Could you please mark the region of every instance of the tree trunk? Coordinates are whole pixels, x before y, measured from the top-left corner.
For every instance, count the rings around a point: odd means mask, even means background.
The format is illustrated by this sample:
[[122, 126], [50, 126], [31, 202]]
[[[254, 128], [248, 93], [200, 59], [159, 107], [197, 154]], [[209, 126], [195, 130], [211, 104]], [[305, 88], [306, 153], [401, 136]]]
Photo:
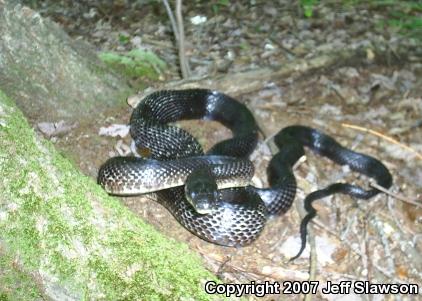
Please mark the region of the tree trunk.
[[0, 294], [0, 300], [123, 300], [179, 300], [190, 297], [196, 300], [208, 300], [213, 298], [203, 291], [203, 282], [216, 278], [201, 266], [198, 256], [189, 251], [186, 245], [169, 240], [138, 218], [115, 199], [107, 195], [94, 181], [73, 168], [72, 164], [58, 153], [51, 144], [35, 134], [20, 111], [4, 93], [0, 91]]
[[31, 9], [0, 0], [0, 89], [15, 100], [18, 106], [32, 122], [67, 120], [78, 121], [87, 117], [96, 117], [111, 106], [117, 103], [123, 103], [130, 91], [125, 81], [110, 72], [88, 45], [80, 41], [74, 41], [56, 24], [42, 17]]

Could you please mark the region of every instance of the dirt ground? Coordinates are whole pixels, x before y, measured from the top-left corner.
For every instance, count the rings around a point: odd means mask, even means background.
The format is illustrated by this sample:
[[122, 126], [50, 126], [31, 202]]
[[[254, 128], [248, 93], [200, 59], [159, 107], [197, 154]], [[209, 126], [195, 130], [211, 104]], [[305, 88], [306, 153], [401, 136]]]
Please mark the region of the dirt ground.
[[[330, 134], [345, 146], [378, 158], [389, 168], [395, 181], [389, 195], [383, 193], [366, 202], [339, 195], [316, 202], [318, 216], [311, 225], [317, 253], [316, 279], [322, 288], [328, 281], [363, 280], [380, 283], [416, 283], [422, 289], [422, 218], [422, 79], [421, 42], [410, 39], [381, 23], [389, 12], [367, 6], [317, 5], [312, 18], [304, 18], [295, 2], [279, 0], [273, 3], [232, 1], [227, 6], [218, 2], [187, 4], [184, 10], [188, 54], [194, 76], [214, 75], [239, 72], [265, 66], [275, 67], [294, 60], [352, 45], [367, 46], [368, 61], [364, 64], [333, 67], [306, 74], [294, 74], [281, 80], [266, 82], [260, 91], [239, 97], [253, 112], [268, 137], [286, 126], [296, 124], [309, 125]], [[145, 197], [122, 198], [122, 202], [169, 237], [185, 242], [203, 257], [205, 265], [226, 282], [247, 283], [251, 281], [309, 280], [309, 251], [293, 262], [287, 261], [299, 248], [299, 225], [301, 220], [297, 208], [309, 192], [341, 180], [368, 185], [368, 180], [307, 151], [306, 160], [295, 168], [299, 186], [294, 206], [286, 215], [270, 220], [259, 239], [250, 246], [238, 249], [217, 246], [203, 241], [182, 228], [163, 207]], [[136, 48], [152, 50], [169, 64], [160, 81], [145, 80], [146, 85], [159, 88], [169, 81], [180, 78], [177, 67], [177, 51], [174, 46], [169, 22], [161, 3], [110, 1], [99, 6], [100, 1], [44, 1], [35, 8], [59, 23], [73, 38], [86, 40], [99, 50], [120, 52]], [[54, 138], [55, 143], [85, 174], [95, 177], [100, 166], [107, 158], [117, 154], [116, 146], [129, 145], [131, 139], [98, 135], [101, 127], [128, 123], [132, 109], [128, 108], [110, 111], [103, 118], [81, 124], [63, 137]], [[230, 132], [218, 124], [200, 121], [180, 122], [207, 148], [223, 138], [230, 136]], [[266, 144], [262, 143], [252, 157], [256, 166], [255, 185], [265, 185], [265, 169], [271, 155]], [[417, 300], [407, 296], [323, 295], [320, 291], [313, 300]], [[298, 300], [298, 295], [268, 296], [264, 300]], [[373, 59], [372, 49], [383, 49], [387, 56]], [[206, 17], [206, 22], [194, 25], [194, 16]], [[404, 44], [410, 50], [405, 57], [399, 51]]]

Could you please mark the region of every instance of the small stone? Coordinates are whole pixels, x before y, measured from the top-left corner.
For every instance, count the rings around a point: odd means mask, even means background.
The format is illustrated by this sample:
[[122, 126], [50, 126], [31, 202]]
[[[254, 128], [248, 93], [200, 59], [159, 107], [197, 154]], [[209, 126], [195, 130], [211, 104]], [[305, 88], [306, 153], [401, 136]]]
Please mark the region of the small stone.
[[190, 20], [193, 25], [198, 25], [203, 23], [207, 21], [207, 17], [199, 15], [196, 16], [191, 18]]

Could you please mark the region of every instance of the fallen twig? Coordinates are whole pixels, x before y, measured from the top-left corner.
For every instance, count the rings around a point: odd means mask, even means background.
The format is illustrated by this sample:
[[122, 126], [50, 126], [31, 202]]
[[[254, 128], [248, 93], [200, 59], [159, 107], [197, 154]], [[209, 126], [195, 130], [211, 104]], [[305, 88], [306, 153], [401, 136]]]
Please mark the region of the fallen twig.
[[163, 3], [166, 9], [168, 16], [170, 20], [175, 38], [177, 44], [179, 44], [179, 39], [180, 41], [179, 34], [179, 33], [176, 21], [174, 17], [174, 15], [169, 4], [167, 0], [162, 0]]
[[391, 247], [389, 242], [386, 236], [386, 234], [382, 227], [383, 227], [383, 222], [379, 220], [376, 216], [373, 216], [370, 220], [370, 222], [375, 229], [378, 233], [379, 238], [380, 237], [382, 248], [383, 246], [384, 252], [385, 264], [387, 265], [389, 274], [395, 274], [395, 264], [394, 262], [395, 258], [391, 251]]
[[178, 50], [181, 71], [183, 79], [190, 78], [190, 70], [188, 62], [186, 58], [184, 36], [184, 30], [182, 14], [182, 0], [176, 0], [176, 19], [167, 0], [162, 0], [165, 7], [172, 26], [173, 31], [175, 38], [179, 51]]
[[[314, 223], [326, 231], [341, 242], [345, 244], [349, 249], [352, 253], [360, 257], [363, 257], [362, 251], [353, 246], [351, 242], [347, 240], [342, 240], [337, 234], [332, 231], [326, 226], [320, 222], [317, 222], [313, 221]], [[394, 275], [385, 269], [385, 268], [381, 267], [375, 263], [372, 263], [374, 268], [385, 276], [391, 281], [403, 284], [407, 284], [410, 283], [399, 279]], [[361, 279], [361, 277], [357, 276], [356, 277], [356, 278]]]
[[[252, 70], [221, 75], [212, 77], [190, 78], [187, 80], [167, 82], [166, 84], [160, 87], [160, 89], [178, 89], [201, 88], [206, 87], [223, 92], [234, 97], [254, 92], [263, 89], [268, 81], [275, 81], [287, 78], [293, 74], [305, 74], [322, 68], [327, 69], [334, 65], [338, 66], [339, 61], [346, 65], [354, 59], [360, 59], [359, 50], [349, 48], [338, 51], [332, 52], [309, 58], [299, 58], [288, 62], [277, 68], [266, 67]], [[154, 91], [153, 89], [140, 91], [138, 95], [134, 95], [128, 98], [128, 102], [130, 106], [135, 107], [143, 97]]]
[[372, 134], [392, 143], [396, 144], [410, 152], [411, 152], [416, 155], [416, 157], [422, 160], [422, 154], [421, 154], [417, 151], [411, 147], [408, 146], [400, 142], [395, 139], [383, 134], [373, 130], [363, 127], [345, 123], [340, 124], [344, 127], [350, 128]]
[[360, 244], [361, 251], [362, 257], [361, 255], [361, 259], [363, 266], [363, 272], [364, 276], [368, 279], [365, 280], [369, 281], [370, 276], [372, 275], [371, 270], [372, 272], [372, 268], [369, 264], [369, 255], [368, 257], [369, 251], [369, 236], [367, 224], [366, 220], [368, 216], [369, 215], [365, 215], [363, 219], [363, 230], [364, 234]]
[[418, 203], [417, 201], [412, 200], [405, 196], [398, 194], [392, 192], [384, 187], [381, 186], [375, 183], [370, 183], [370, 187], [371, 186], [385, 193], [390, 196], [402, 201], [416, 206], [422, 208], [422, 203]]
[[223, 258], [217, 254], [212, 254], [201, 248], [197, 246], [197, 251], [209, 261], [217, 262], [220, 267], [223, 263], [224, 266], [236, 271], [253, 276], [258, 279], [269, 278], [275, 281], [279, 281], [283, 279], [295, 280], [302, 281], [306, 280], [308, 277], [307, 273], [302, 272], [293, 270], [290, 270], [276, 266], [264, 266], [262, 270], [258, 270], [257, 268], [252, 268], [251, 270], [247, 270], [229, 261], [225, 258]]
[[176, 17], [179, 35], [179, 57], [182, 76], [185, 79], [190, 77], [190, 69], [188, 61], [186, 57], [185, 48], [185, 43], [184, 28], [182, 14], [182, 0], [176, 0]]

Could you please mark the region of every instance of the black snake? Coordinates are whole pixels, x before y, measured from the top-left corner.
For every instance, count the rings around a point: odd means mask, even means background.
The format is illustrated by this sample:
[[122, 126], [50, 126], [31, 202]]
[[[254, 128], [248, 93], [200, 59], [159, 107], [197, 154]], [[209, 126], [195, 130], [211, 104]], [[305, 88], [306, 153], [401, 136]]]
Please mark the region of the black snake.
[[[130, 119], [130, 131], [137, 147], [143, 150], [147, 150], [148, 158], [127, 157], [115, 157], [108, 160], [99, 170], [98, 182], [108, 193], [118, 195], [131, 195], [157, 191], [158, 201], [165, 206], [184, 227], [201, 238], [216, 244], [228, 246], [244, 246], [255, 240], [261, 232], [269, 216], [283, 214], [290, 208], [296, 194], [296, 181], [291, 168], [299, 158], [304, 155], [304, 146], [341, 165], [347, 165], [353, 170], [375, 179], [381, 187], [389, 188], [392, 183], [392, 178], [387, 168], [375, 158], [344, 148], [332, 138], [314, 129], [303, 126], [290, 126], [283, 129], [273, 138], [279, 150], [272, 158], [267, 169], [269, 188], [256, 188], [248, 184], [253, 172], [253, 166], [247, 158], [257, 145], [259, 129], [252, 114], [245, 105], [222, 93], [204, 89], [192, 89], [190, 90], [159, 91], [149, 95], [142, 100], [135, 109]], [[168, 124], [183, 119], [201, 119], [218, 121], [232, 131], [233, 137], [215, 144], [205, 155], [197, 140], [184, 130]], [[301, 223], [300, 231], [302, 242], [301, 249], [295, 258], [301, 254], [306, 244], [306, 225], [317, 214], [312, 205], [312, 201], [337, 193], [347, 194], [360, 199], [368, 199], [380, 192], [376, 189], [366, 190], [358, 186], [345, 183], [335, 183], [323, 189], [313, 192], [307, 196], [304, 202], [307, 214]], [[232, 185], [245, 187], [228, 187]]]

